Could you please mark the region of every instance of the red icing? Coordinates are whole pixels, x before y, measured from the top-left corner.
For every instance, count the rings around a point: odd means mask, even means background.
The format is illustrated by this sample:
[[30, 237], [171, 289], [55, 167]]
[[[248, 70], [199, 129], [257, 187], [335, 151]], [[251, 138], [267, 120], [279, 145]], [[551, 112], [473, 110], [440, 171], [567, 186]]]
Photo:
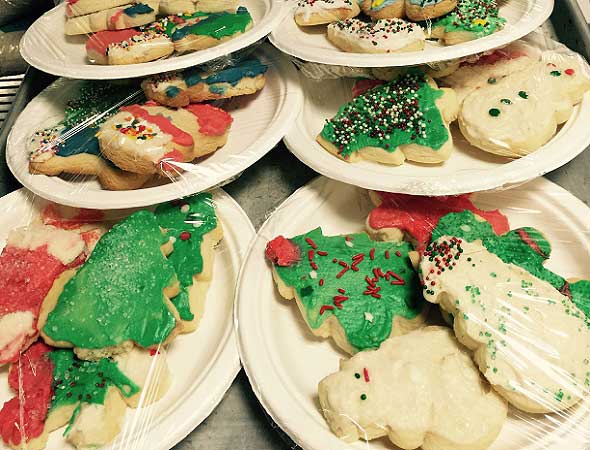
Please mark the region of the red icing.
[[130, 113], [134, 116], [142, 119], [159, 127], [162, 132], [172, 136], [173, 142], [186, 147], [189, 147], [193, 145], [193, 139], [191, 135], [173, 125], [170, 119], [167, 118], [162, 115], [152, 115], [145, 109], [138, 105], [130, 105], [121, 108], [121, 111], [125, 111]]
[[117, 23], [121, 15], [124, 13], [124, 9], [120, 9], [112, 15], [110, 19], [110, 24], [112, 28], [116, 28]]
[[265, 252], [266, 257], [275, 264], [285, 267], [292, 265], [301, 260], [301, 252], [299, 247], [291, 241], [281, 236], [279, 236], [268, 242]]
[[47, 355], [52, 349], [40, 341], [29, 348], [10, 369], [8, 379], [9, 386], [18, 394], [7, 402], [0, 411], [0, 436], [5, 443], [14, 446], [19, 446], [23, 440], [27, 442], [41, 435], [43, 431], [46, 418], [53, 394], [52, 387], [53, 363]]
[[56, 204], [48, 204], [42, 212], [42, 220], [44, 224], [54, 226], [54, 227], [66, 230], [71, 230], [80, 228], [85, 225], [91, 224], [95, 224], [102, 221], [104, 217], [103, 211], [86, 209], [79, 209], [76, 215], [68, 218], [64, 217], [58, 210]]
[[106, 55], [108, 47], [113, 44], [129, 40], [132, 37], [143, 33], [133, 29], [124, 29], [126, 30], [110, 31], [103, 31], [93, 34], [88, 40], [86, 44], [86, 50], [92, 50], [102, 55]]
[[200, 133], [209, 136], [221, 136], [227, 131], [233, 121], [233, 119], [229, 113], [221, 109], [208, 104], [192, 104], [185, 107], [186, 109], [197, 117]]
[[571, 68], [569, 68], [565, 70], [566, 75], [567, 75], [571, 76], [575, 74], [575, 70]]
[[418, 250], [422, 249], [430, 240], [431, 234], [441, 217], [449, 213], [467, 210], [471, 211], [487, 220], [497, 234], [503, 234], [509, 231], [508, 219], [498, 210], [486, 211], [476, 208], [469, 198], [469, 195], [433, 197], [417, 196], [379, 192], [378, 194], [382, 201], [381, 205], [372, 210], [368, 218], [368, 224], [372, 229], [395, 228], [408, 233], [416, 240]]
[[524, 243], [525, 243], [536, 253], [545, 259], [549, 257], [543, 252], [543, 251], [537, 243], [530, 236], [524, 229], [518, 229], [517, 233]]
[[361, 79], [356, 81], [352, 89], [352, 93], [353, 97], [357, 97], [361, 95], [367, 91], [385, 83], [385, 82], [381, 80], [365, 79]]

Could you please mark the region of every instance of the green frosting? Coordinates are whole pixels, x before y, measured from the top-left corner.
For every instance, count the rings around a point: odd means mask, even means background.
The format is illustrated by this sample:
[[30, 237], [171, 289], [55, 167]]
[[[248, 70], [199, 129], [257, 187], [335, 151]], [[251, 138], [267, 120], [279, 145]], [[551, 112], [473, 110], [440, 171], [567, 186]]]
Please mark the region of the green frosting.
[[392, 153], [398, 150], [399, 145], [410, 144], [418, 144], [438, 150], [449, 140], [449, 133], [443, 121], [440, 111], [436, 105], [436, 100], [443, 96], [443, 91], [432, 87], [427, 83], [425, 74], [417, 70], [402, 75], [394, 80], [369, 90], [340, 107], [335, 117], [327, 121], [320, 135], [337, 148], [341, 156], [345, 157], [365, 147], [378, 147]]
[[174, 251], [167, 257], [175, 270], [181, 287], [181, 293], [171, 300], [177, 309], [182, 320], [189, 321], [194, 319], [194, 315], [190, 310], [189, 291], [193, 283], [193, 277], [203, 271], [203, 258], [201, 252], [201, 246], [204, 235], [217, 228], [217, 219], [211, 194], [202, 193], [191, 197], [158, 206], [155, 213], [158, 224], [165, 230], [166, 235], [174, 240]]
[[53, 311], [52, 310], [42, 331], [54, 341], [65, 341], [78, 348], [95, 349], [119, 345], [128, 340], [132, 340], [142, 347], [148, 347], [164, 342], [176, 326], [176, 320], [165, 301], [163, 290], [177, 280], [172, 264], [163, 256], [160, 247], [169, 240], [162, 232], [153, 213], [146, 211], [138, 211], [116, 225], [100, 239], [88, 260], [66, 284]]
[[570, 284], [562, 277], [544, 267], [544, 263], [549, 259], [551, 252], [551, 245], [539, 231], [530, 227], [518, 228], [500, 236], [496, 235], [488, 221], [481, 221], [470, 211], [465, 211], [458, 213], [452, 213], [442, 216], [432, 234], [432, 242], [443, 236], [454, 236], [470, 242], [481, 240], [483, 246], [500, 258], [503, 262], [521, 267], [536, 277], [549, 283], [572, 300], [587, 316], [590, 312], [590, 281], [584, 280]]
[[433, 28], [440, 27], [444, 27], [445, 32], [467, 32], [474, 33], [477, 38], [489, 35], [503, 28], [506, 20], [499, 16], [499, 11], [496, 0], [459, 0], [458, 5], [455, 10], [438, 20], [433, 24]]
[[182, 39], [189, 35], [208, 36], [218, 40], [231, 36], [239, 32], [243, 33], [252, 22], [252, 18], [247, 9], [243, 7], [239, 7], [235, 14], [226, 12], [207, 14], [206, 18], [194, 24], [181, 27], [176, 29], [171, 36], [173, 41], [177, 41]]
[[[383, 341], [390, 337], [392, 330], [392, 320], [396, 315], [411, 320], [420, 313], [423, 303], [419, 287], [419, 280], [408, 256], [411, 247], [409, 243], [374, 242], [364, 233], [347, 236], [325, 236], [319, 228], [304, 234], [290, 239], [300, 257], [295, 261], [291, 261], [289, 266], [274, 264], [278, 275], [286, 285], [294, 287], [304, 308], [308, 324], [313, 328], [319, 328], [328, 317], [335, 316], [343, 328], [350, 345], [359, 350], [378, 348]], [[278, 237], [267, 246], [267, 257], [273, 259], [273, 246]]]
[[82, 404], [104, 404], [109, 387], [117, 387], [123, 396], [130, 397], [139, 392], [139, 387], [123, 374], [113, 360], [105, 358], [98, 361], [85, 361], [77, 359], [71, 350], [54, 350], [48, 354], [54, 365], [53, 376], [53, 389], [54, 393], [50, 407], [50, 411], [69, 405], [78, 405], [69, 421], [69, 425], [64, 434], [67, 434], [80, 411]]

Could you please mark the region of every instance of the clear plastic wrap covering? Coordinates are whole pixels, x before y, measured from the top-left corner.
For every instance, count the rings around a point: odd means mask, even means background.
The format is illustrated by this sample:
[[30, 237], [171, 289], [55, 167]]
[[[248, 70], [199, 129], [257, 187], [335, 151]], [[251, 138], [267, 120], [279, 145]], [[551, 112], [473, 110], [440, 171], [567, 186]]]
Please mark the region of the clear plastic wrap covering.
[[550, 38], [545, 31], [539, 30], [507, 46], [459, 59], [410, 67], [376, 67], [354, 68], [299, 61], [302, 85], [306, 100], [299, 118], [285, 139], [287, 146], [304, 162], [320, 173], [335, 179], [372, 189], [422, 195], [449, 195], [514, 186], [561, 166], [575, 157], [590, 144], [590, 130], [587, 126], [590, 109], [590, 67], [583, 57]]
[[255, 392], [269, 414], [301, 448], [308, 450], [393, 449], [458, 450], [562, 449], [582, 450], [588, 447], [590, 364], [590, 233], [590, 208], [562, 188], [542, 178], [510, 190], [456, 196], [426, 197], [372, 191], [320, 177], [300, 189], [279, 206], [261, 228], [245, 259], [239, 283], [236, 310], [240, 356]]
[[120, 208], [149, 205], [187, 195], [229, 182], [274, 147], [293, 123], [301, 107], [302, 98], [295, 67], [269, 44], [251, 47], [193, 68], [135, 79], [97, 81], [60, 78], [29, 103], [14, 125], [7, 146], [7, 161], [16, 178], [25, 186], [42, 196], [63, 204], [93, 208]]
[[0, 448], [67, 450], [94, 448], [169, 450], [208, 416], [225, 394], [239, 370], [239, 358], [233, 335], [232, 313], [235, 282], [246, 246], [255, 233], [249, 218], [228, 194], [219, 189], [142, 209], [93, 210], [68, 207], [44, 200], [24, 188], [0, 199], [1, 221], [0, 285], [3, 293], [0, 303]]

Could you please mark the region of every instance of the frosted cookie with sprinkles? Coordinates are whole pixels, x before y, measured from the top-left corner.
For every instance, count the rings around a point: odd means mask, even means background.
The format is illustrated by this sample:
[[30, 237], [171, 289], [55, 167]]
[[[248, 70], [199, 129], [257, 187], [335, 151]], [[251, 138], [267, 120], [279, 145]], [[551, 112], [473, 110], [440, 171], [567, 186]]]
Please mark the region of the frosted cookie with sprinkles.
[[357, 0], [299, 0], [295, 12], [295, 20], [298, 25], [303, 26], [310, 26], [331, 23], [337, 21], [355, 17], [361, 12]]
[[125, 29], [127, 30], [109, 31], [103, 31], [93, 34], [86, 43], [86, 50], [88, 59], [92, 64], [109, 65], [135, 64], [152, 61], [162, 58], [166, 58], [174, 52], [174, 46], [171, 40], [166, 34], [158, 33], [154, 31], [140, 31], [136, 29]]
[[130, 4], [89, 14], [82, 16], [67, 18], [65, 25], [65, 35], [71, 35], [87, 34], [107, 30], [120, 30], [144, 25], [154, 21], [158, 13], [159, 0], [143, 0], [143, 3]]
[[328, 27], [327, 34], [329, 41], [343, 51], [355, 53], [389, 53], [419, 51], [424, 48], [426, 38], [422, 29], [419, 25], [399, 19], [382, 19], [370, 24], [354, 18], [331, 23]]
[[432, 25], [432, 33], [430, 37], [441, 39], [446, 45], [453, 45], [487, 36], [492, 34], [500, 30], [504, 27], [506, 20], [499, 16], [499, 11], [496, 0], [458, 0], [457, 8], [452, 12], [436, 21]]
[[218, 71], [210, 72], [203, 72], [198, 68], [176, 73], [165, 74], [146, 79], [142, 83], [142, 87], [147, 98], [153, 100], [162, 105], [173, 107], [182, 107], [188, 104], [237, 96], [252, 94], [262, 89], [266, 81], [265, 77], [268, 67], [256, 59], [248, 59], [237, 64]]
[[408, 19], [414, 21], [422, 21], [437, 18], [446, 14], [454, 10], [457, 5], [457, 0], [405, 0], [405, 14]]
[[400, 18], [404, 17], [404, 11], [405, 7], [404, 0], [360, 0], [359, 2], [363, 12], [374, 20], [379, 19], [383, 19]]
[[406, 160], [428, 163], [440, 163], [449, 158], [453, 147], [448, 124], [456, 118], [458, 106], [454, 92], [449, 89], [439, 89], [431, 78], [420, 72], [415, 71], [401, 75], [396, 79], [367, 91], [341, 107], [332, 119], [327, 120], [316, 140], [327, 150], [345, 161], [354, 162], [364, 158], [386, 164], [400, 165]]
[[410, 256], [411, 246], [407, 243], [383, 242], [372, 242], [365, 233], [340, 236], [325, 236], [320, 228], [289, 239], [279, 236], [267, 243], [265, 255], [272, 264], [273, 276], [280, 294], [286, 299], [295, 299], [300, 310], [312, 333], [323, 338], [332, 338], [338, 347], [351, 354], [361, 350], [378, 348], [381, 343], [392, 335], [400, 335], [419, 327], [425, 320], [426, 310], [422, 301], [416, 294], [416, 275]]

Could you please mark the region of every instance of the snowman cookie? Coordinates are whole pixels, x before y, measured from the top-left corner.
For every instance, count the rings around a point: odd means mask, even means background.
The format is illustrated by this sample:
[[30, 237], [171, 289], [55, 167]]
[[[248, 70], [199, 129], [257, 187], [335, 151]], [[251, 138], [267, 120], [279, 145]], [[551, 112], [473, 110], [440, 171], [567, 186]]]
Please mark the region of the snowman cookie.
[[327, 35], [330, 42], [343, 51], [355, 53], [386, 53], [420, 51], [425, 47], [425, 34], [419, 25], [399, 19], [382, 19], [368, 23], [355, 18], [330, 23], [327, 29]]
[[553, 61], [542, 61], [532, 65], [526, 70], [516, 72], [493, 84], [489, 84], [471, 93], [464, 99], [459, 116], [459, 126], [465, 138], [473, 145], [484, 151], [502, 156], [516, 158], [524, 156], [536, 150], [545, 144], [555, 135], [558, 125], [567, 121], [573, 112], [573, 107], [581, 101], [584, 95], [590, 88], [590, 79], [577, 58], [560, 56]]
[[331, 23], [337, 21], [356, 17], [360, 12], [360, 8], [357, 0], [299, 0], [295, 12], [295, 20], [298, 25], [303, 26], [310, 26]]
[[318, 142], [327, 150], [345, 161], [354, 162], [364, 158], [385, 164], [400, 165], [406, 160], [432, 164], [445, 161], [450, 156], [453, 146], [448, 124], [456, 118], [458, 107], [455, 94], [451, 89], [439, 89], [431, 78], [419, 71], [412, 71], [402, 75], [394, 80], [376, 87], [367, 91], [341, 107], [335, 116], [327, 121], [317, 138]]
[[273, 276], [280, 294], [287, 299], [295, 299], [300, 311], [313, 334], [320, 337], [333, 339], [338, 347], [351, 354], [361, 350], [376, 348], [391, 335], [400, 335], [419, 327], [424, 321], [427, 312], [421, 299], [415, 296], [416, 277], [410, 256], [411, 247], [406, 243], [373, 242], [363, 233], [340, 236], [324, 236], [320, 228], [305, 234], [288, 239], [278, 236], [267, 244], [265, 256], [272, 264]]
[[385, 340], [378, 350], [360, 352], [348, 360], [341, 360], [339, 371], [323, 379], [318, 386], [321, 409], [331, 429], [339, 438], [351, 443], [359, 439], [366, 441], [386, 436], [396, 446], [405, 449], [421, 448], [425, 450], [485, 450], [493, 443], [501, 430], [507, 416], [507, 406], [505, 401], [485, 384], [467, 349], [459, 344], [450, 329], [431, 326]]

